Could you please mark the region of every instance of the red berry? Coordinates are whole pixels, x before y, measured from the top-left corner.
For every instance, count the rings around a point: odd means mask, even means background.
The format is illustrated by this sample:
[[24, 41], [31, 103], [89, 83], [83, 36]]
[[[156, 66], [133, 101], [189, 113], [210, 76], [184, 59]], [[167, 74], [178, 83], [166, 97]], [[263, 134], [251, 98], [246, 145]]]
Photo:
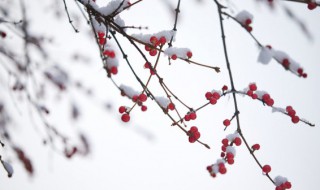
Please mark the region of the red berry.
[[252, 20], [250, 19], [246, 19], [245, 21], [245, 25], [248, 25], [252, 23]]
[[190, 115], [188, 114], [184, 116], [184, 120], [186, 121], [190, 121]]
[[219, 167], [219, 171], [221, 174], [225, 174], [227, 171], [226, 167], [222, 166], [224, 167]]
[[99, 38], [99, 43], [100, 45], [104, 45], [106, 43], [106, 39], [104, 38]]
[[136, 102], [138, 99], [138, 95], [134, 95], [132, 98], [133, 102]]
[[188, 140], [189, 140], [190, 143], [194, 143], [196, 140], [194, 136], [189, 136]]
[[123, 114], [121, 117], [121, 120], [124, 122], [128, 122], [130, 119], [130, 115], [126, 113], [127, 114]]
[[263, 95], [262, 98], [263, 101], [266, 102], [270, 99], [270, 95], [267, 93]]
[[258, 144], [254, 144], [254, 146], [253, 144], [251, 148], [254, 150], [259, 150], [260, 149], [260, 145]]
[[217, 99], [213, 97], [211, 97], [210, 100], [210, 104], [215, 105], [217, 103]]
[[250, 85], [249, 83], [249, 89], [252, 91], [256, 91], [257, 89], [257, 87], [255, 83], [251, 83]]
[[109, 55], [107, 55], [111, 58], [114, 58], [115, 56], [115, 55], [114, 51], [110, 51]]
[[197, 116], [195, 112], [191, 112], [189, 115], [191, 120], [195, 120], [197, 117]]
[[104, 32], [98, 32], [98, 37], [100, 38], [104, 38], [105, 34]]
[[206, 170], [207, 169], [210, 173], [212, 170], [212, 166], [207, 166]]
[[206, 92], [205, 96], [207, 100], [210, 100], [211, 96], [212, 98], [212, 93], [210, 92]]
[[220, 94], [218, 92], [214, 92], [213, 94], [212, 92], [212, 97], [218, 100], [220, 98]]
[[262, 168], [263, 172], [267, 174], [271, 171], [271, 166], [269, 165], [264, 165]]
[[145, 45], [145, 49], [146, 51], [150, 51], [152, 49], [149, 45]]
[[151, 49], [149, 52], [150, 57], [151, 56], [153, 56], [157, 55], [157, 50], [155, 49]]
[[169, 103], [167, 107], [168, 107], [169, 110], [174, 110], [175, 109], [175, 105], [173, 103]]
[[248, 32], [251, 32], [252, 31], [252, 27], [251, 26], [247, 26], [247, 24], [245, 27]]
[[187, 57], [190, 58], [192, 57], [192, 52], [190, 51], [187, 52]]
[[234, 159], [229, 159], [228, 158], [227, 163], [231, 165], [234, 164]]
[[223, 124], [226, 128], [227, 127], [230, 125], [230, 120], [229, 119], [225, 119], [223, 122]]
[[223, 145], [221, 148], [222, 151], [225, 152], [226, 152], [226, 146]]
[[222, 143], [224, 146], [228, 146], [229, 140], [226, 138], [225, 137], [222, 141]]
[[303, 69], [302, 68], [298, 68], [297, 71], [299, 75], [302, 75], [303, 73]]
[[223, 92], [224, 91], [228, 90], [228, 86], [224, 85], [222, 88]]
[[234, 142], [236, 146], [240, 146], [242, 142], [241, 138], [237, 137], [236, 137], [233, 142]]
[[292, 109], [288, 111], [288, 115], [291, 117], [294, 117], [296, 114], [295, 110]]
[[302, 76], [303, 78], [307, 78], [307, 73], [303, 73]]
[[234, 157], [234, 155], [230, 152], [229, 151], [226, 155], [226, 158], [229, 159], [233, 159]]
[[141, 102], [145, 102], [147, 99], [147, 95], [145, 94], [140, 94], [139, 97], [138, 97]]
[[156, 36], [151, 36], [150, 38], [150, 42], [155, 45], [156, 44], [158, 43], [158, 40]]
[[190, 132], [192, 132], [193, 133], [198, 131], [198, 128], [196, 126], [192, 126], [189, 131]]
[[295, 124], [299, 122], [300, 118], [297, 116], [293, 116], [291, 119], [294, 124], [295, 122]]
[[225, 153], [223, 152], [221, 152], [220, 157], [223, 158], [225, 157]]
[[7, 35], [5, 32], [1, 31], [0, 30], [0, 34], [2, 38], [5, 38]]
[[176, 60], [177, 59], [177, 55], [175, 54], [174, 53], [171, 57], [171, 59]]
[[163, 45], [166, 43], [166, 39], [163, 35], [161, 38], [160, 36], [159, 42], [162, 46]]
[[274, 102], [275, 101], [271, 98], [267, 100], [266, 103], [268, 106], [273, 106]]
[[119, 109], [119, 113], [124, 113], [126, 111], [126, 107], [124, 106], [120, 106]]
[[290, 189], [292, 186], [290, 182], [286, 181], [284, 184], [285, 188]]
[[151, 64], [147, 62], [144, 64], [144, 68], [150, 68], [150, 66]]
[[317, 7], [317, 3], [313, 2], [309, 2], [308, 5], [308, 9], [311, 10], [315, 9]]
[[147, 106], [143, 105], [142, 104], [141, 109], [142, 111], [146, 111], [147, 110]]
[[193, 135], [196, 140], [200, 138], [201, 134], [200, 136], [200, 132], [196, 131], [196, 133], [195, 131]]
[[248, 90], [247, 93], [248, 96], [252, 97], [253, 93], [253, 91], [252, 90]]
[[258, 95], [256, 94], [252, 94], [251, 98], [252, 96], [252, 99], [257, 99], [258, 97]]
[[110, 72], [114, 75], [116, 75], [118, 72], [118, 70], [116, 66], [112, 66], [114, 67], [111, 67]]
[[289, 110], [293, 110], [292, 106], [287, 106], [286, 109], [287, 112], [289, 112]]
[[286, 58], [282, 60], [282, 64], [287, 70], [289, 67], [290, 63], [288, 59]]

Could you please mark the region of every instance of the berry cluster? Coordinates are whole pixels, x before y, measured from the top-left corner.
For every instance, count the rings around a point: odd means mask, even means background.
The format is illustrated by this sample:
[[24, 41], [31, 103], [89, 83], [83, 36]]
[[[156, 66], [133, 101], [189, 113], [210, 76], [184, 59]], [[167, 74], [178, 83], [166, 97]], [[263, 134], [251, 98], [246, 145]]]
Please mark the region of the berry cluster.
[[[218, 91], [213, 90], [212, 92], [206, 92], [205, 95], [206, 99], [209, 100], [210, 104], [215, 105], [220, 98], [222, 96], [219, 94], [222, 94]], [[227, 86], [225, 86], [226, 88], [224, 89], [227, 89]]]
[[225, 166], [225, 160], [221, 159], [218, 159], [216, 163], [212, 165], [208, 166], [207, 167], [208, 172], [209, 172], [212, 177], [217, 177], [215, 176], [219, 173], [224, 174], [228, 171], [227, 170]]
[[246, 95], [250, 96], [253, 99], [260, 99], [264, 103], [269, 106], [273, 106], [274, 105], [274, 101], [268, 93], [263, 91], [257, 91], [257, 87], [255, 83], [250, 83], [247, 90], [246, 91]]
[[157, 55], [158, 51], [156, 48], [157, 46], [161, 46], [165, 45], [167, 41], [166, 37], [162, 36], [159, 39], [155, 36], [151, 36], [149, 40], [149, 41], [152, 45], [147, 44], [146, 46], [145, 44], [145, 50], [148, 51], [150, 56], [154, 56]]
[[188, 132], [187, 131], [187, 135], [190, 137], [188, 139], [190, 143], [194, 143], [195, 142], [200, 138], [200, 134], [197, 127], [193, 126], [192, 126]]
[[274, 179], [276, 187], [275, 190], [282, 190], [291, 189], [292, 185], [291, 184], [288, 180], [287, 178], [280, 176], [278, 176]]
[[249, 32], [253, 31], [252, 30], [251, 24], [253, 19], [253, 15], [250, 13], [244, 10], [244, 11], [239, 12], [235, 17], [236, 20]]
[[293, 106], [287, 106], [286, 109], [287, 114], [291, 117], [291, 121], [294, 123], [298, 123], [300, 120], [299, 116], [296, 115], [296, 111], [291, 107]]
[[197, 117], [197, 115], [195, 111], [191, 111], [189, 112], [184, 116], [184, 120], [186, 121], [195, 120]]
[[106, 40], [106, 36], [104, 32], [97, 32], [98, 36], [98, 40], [99, 44], [103, 46], [104, 44], [105, 46]]

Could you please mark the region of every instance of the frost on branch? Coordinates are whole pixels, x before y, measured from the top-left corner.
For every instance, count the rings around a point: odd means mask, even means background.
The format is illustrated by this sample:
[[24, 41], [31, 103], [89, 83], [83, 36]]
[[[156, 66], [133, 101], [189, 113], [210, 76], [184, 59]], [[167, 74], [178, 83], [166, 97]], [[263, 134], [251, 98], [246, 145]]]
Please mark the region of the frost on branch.
[[0, 155], [0, 160], [2, 164], [8, 175], [8, 177], [12, 177], [14, 171], [13, 168], [10, 163], [9, 163], [5, 161], [1, 160], [1, 156]]

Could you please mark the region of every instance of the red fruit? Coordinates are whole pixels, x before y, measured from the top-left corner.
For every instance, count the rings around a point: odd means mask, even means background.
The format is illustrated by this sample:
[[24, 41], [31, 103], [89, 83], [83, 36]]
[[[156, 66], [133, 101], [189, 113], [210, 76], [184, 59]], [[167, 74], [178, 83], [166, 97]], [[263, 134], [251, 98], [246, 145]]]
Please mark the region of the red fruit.
[[231, 165], [234, 164], [234, 159], [229, 159], [228, 158], [227, 163]]
[[128, 122], [130, 119], [130, 115], [126, 113], [127, 114], [123, 114], [121, 117], [121, 120], [124, 122]]
[[120, 106], [119, 109], [119, 113], [123, 113], [126, 112], [126, 107], [124, 106]]
[[224, 158], [225, 157], [225, 153], [223, 152], [221, 152], [220, 157]]
[[144, 64], [144, 68], [150, 68], [150, 66], [151, 64], [147, 62]]
[[177, 55], [175, 54], [174, 53], [171, 57], [171, 59], [176, 60], [177, 59]]
[[191, 112], [189, 115], [191, 120], [195, 120], [197, 117], [197, 116], [195, 112]]
[[163, 35], [161, 38], [160, 36], [159, 42], [162, 46], [163, 45], [166, 43], [166, 39]]
[[138, 95], [134, 95], [132, 98], [133, 102], [136, 102], [138, 99]]
[[193, 133], [198, 131], [198, 128], [196, 126], [192, 126], [189, 131], [189, 132]]
[[207, 166], [206, 170], [207, 169], [210, 173], [212, 170], [212, 166]]
[[115, 56], [115, 55], [114, 51], [110, 51], [109, 55], [107, 55], [111, 58], [114, 58]]
[[141, 102], [145, 102], [147, 99], [147, 95], [145, 94], [140, 94], [139, 97], [138, 97]]
[[141, 109], [142, 111], [146, 111], [147, 110], [147, 106], [143, 105], [142, 104]]
[[111, 67], [110, 72], [114, 75], [116, 75], [118, 72], [118, 70], [116, 66], [112, 66], [114, 67]]
[[223, 152], [226, 152], [226, 146], [222, 146], [221, 149]]
[[286, 109], [287, 113], [289, 110], [293, 110], [292, 106], [287, 106]]
[[150, 46], [146, 45], [145, 44], [145, 49], [146, 51], [150, 51], [152, 48]]
[[219, 167], [219, 171], [221, 174], [225, 174], [227, 171], [226, 167], [222, 166], [224, 167]]
[[294, 124], [295, 122], [295, 124], [299, 122], [300, 118], [297, 116], [293, 116], [291, 119]]
[[228, 152], [226, 156], [227, 159], [233, 159], [234, 157], [234, 155], [230, 152]]
[[98, 32], [98, 37], [100, 38], [104, 38], [105, 34], [104, 32]]
[[156, 36], [151, 36], [150, 38], [150, 42], [155, 45], [156, 44], [158, 43], [158, 40]]
[[226, 138], [225, 137], [222, 141], [222, 143], [224, 146], [228, 146], [229, 140]]
[[258, 97], [258, 95], [256, 94], [252, 94], [251, 98], [252, 96], [252, 99], [257, 99]]
[[236, 137], [233, 142], [234, 142], [236, 146], [240, 146], [242, 142], [241, 139], [242, 138]]
[[271, 98], [267, 100], [266, 103], [268, 106], [273, 106], [274, 102], [275, 101]]
[[297, 71], [299, 75], [302, 75], [303, 73], [303, 69], [302, 68], [298, 68]]
[[192, 57], [192, 52], [190, 51], [187, 52], [187, 57], [190, 58]]
[[271, 171], [271, 166], [269, 165], [264, 165], [262, 168], [263, 172], [267, 174]]
[[250, 85], [249, 83], [249, 89], [252, 91], [256, 91], [257, 89], [257, 87], [255, 83], [251, 83]]
[[167, 107], [168, 107], [169, 110], [174, 110], [175, 109], [175, 105], [173, 103], [169, 103]]
[[289, 67], [290, 63], [288, 59], [286, 58], [282, 60], [282, 64], [287, 70]]
[[317, 3], [313, 2], [309, 2], [308, 5], [308, 9], [311, 10], [315, 9], [317, 7]]
[[303, 73], [302, 76], [303, 78], [307, 78], [307, 73]]
[[222, 88], [223, 92], [224, 91], [228, 90], [228, 86], [224, 85]]
[[250, 26], [245, 26], [246, 30], [249, 32], [253, 31], [252, 30], [252, 27]]
[[5, 38], [7, 35], [5, 32], [1, 31], [0, 30], [0, 34], [2, 38]]
[[246, 19], [245, 21], [245, 25], [248, 25], [252, 23], [252, 20], [250, 19]]
[[259, 150], [260, 149], [260, 145], [258, 144], [254, 144], [254, 146], [253, 144], [251, 148], [254, 150]]
[[266, 102], [270, 99], [270, 95], [267, 93], [263, 95], [262, 98], [263, 101]]
[[184, 120], [186, 121], [190, 121], [190, 115], [188, 114], [184, 116]]
[[149, 52], [150, 57], [151, 56], [153, 56], [157, 55], [157, 50], [155, 49], [151, 49]]
[[290, 189], [292, 186], [290, 182], [286, 181], [284, 184], [285, 188]]
[[247, 93], [247, 95], [252, 97], [253, 93], [253, 91], [252, 90], [248, 90]]
[[211, 96], [212, 98], [212, 93], [210, 92], [206, 92], [205, 96], [207, 100], [210, 100]]
[[217, 99], [213, 97], [211, 98], [210, 99], [210, 104], [215, 105], [217, 103]]
[[104, 38], [99, 38], [99, 43], [100, 45], [104, 45], [106, 43], [106, 39]]
[[189, 136], [188, 140], [189, 140], [190, 143], [194, 143], [196, 140], [194, 136]]
[[295, 110], [292, 109], [288, 111], [288, 115], [291, 117], [294, 117], [296, 114]]
[[196, 133], [195, 131], [193, 135], [196, 140], [200, 138], [201, 135], [200, 134], [197, 130]]
[[229, 119], [225, 119], [223, 122], [223, 125], [226, 127], [228, 127], [230, 124], [231, 123]]
[[218, 100], [220, 98], [220, 94], [218, 92], [214, 92], [213, 94], [212, 92], [212, 97]]

